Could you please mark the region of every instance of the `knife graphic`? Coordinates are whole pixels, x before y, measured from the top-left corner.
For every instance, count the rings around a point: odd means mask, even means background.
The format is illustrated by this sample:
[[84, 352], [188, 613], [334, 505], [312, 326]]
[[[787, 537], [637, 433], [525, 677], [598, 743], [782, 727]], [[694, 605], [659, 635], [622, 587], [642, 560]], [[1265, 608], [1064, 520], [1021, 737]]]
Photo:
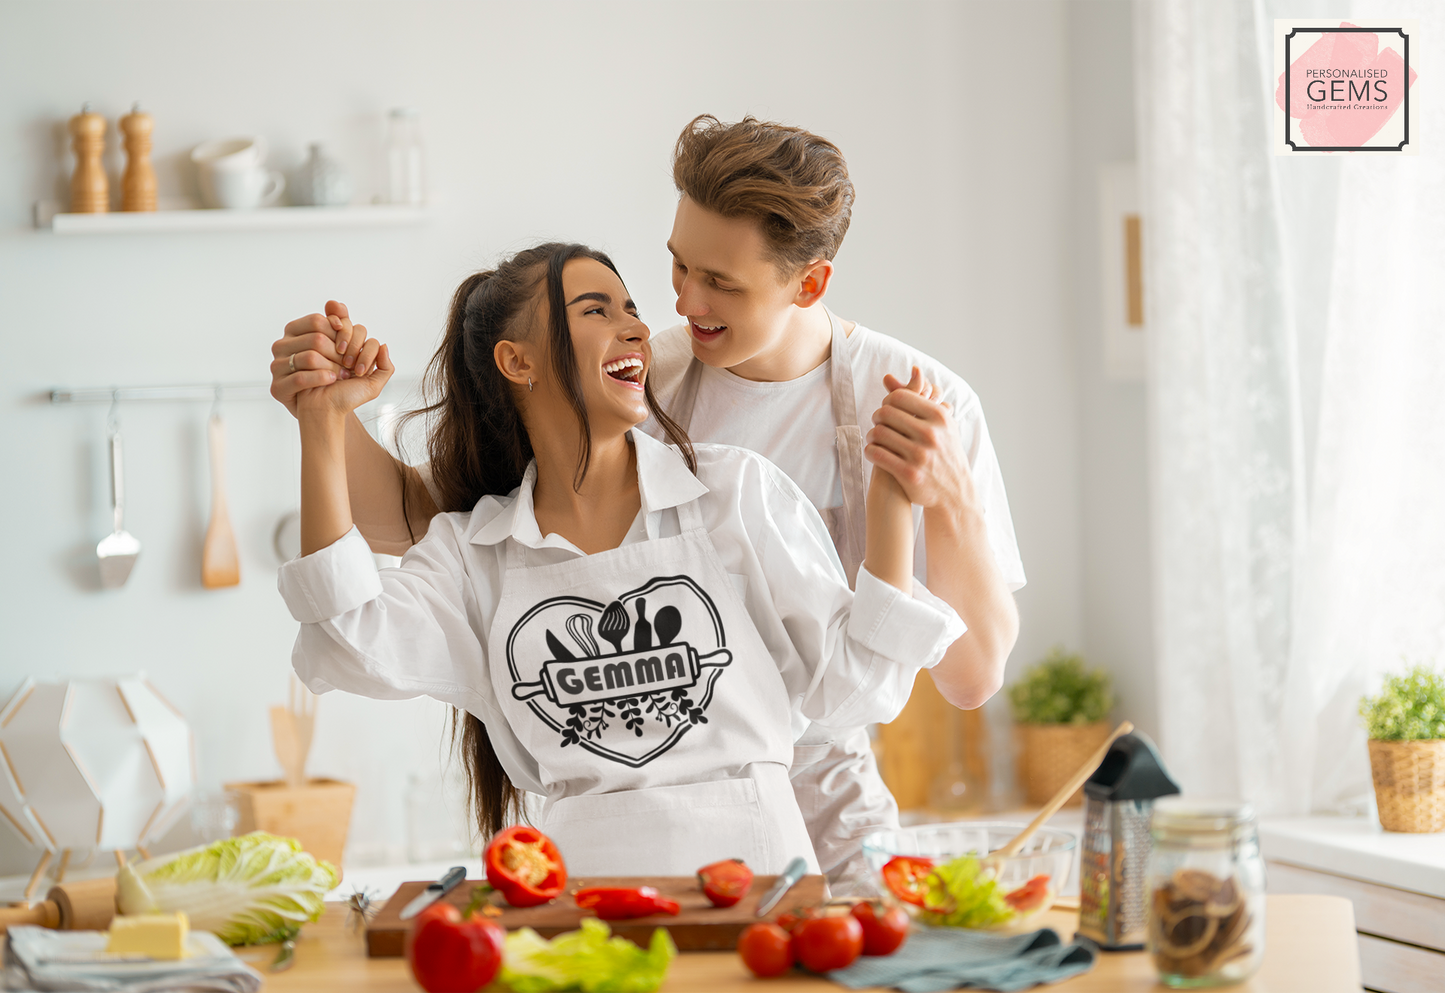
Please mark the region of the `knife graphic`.
[[805, 874], [807, 866], [806, 861], [801, 857], [795, 857], [788, 865], [759, 903], [755, 916], [760, 918], [765, 916], [776, 907], [788, 890], [792, 888]]
[[430, 884], [404, 907], [399, 916], [401, 920], [407, 920], [413, 917], [460, 884], [466, 878], [466, 867], [456, 865], [437, 881]]

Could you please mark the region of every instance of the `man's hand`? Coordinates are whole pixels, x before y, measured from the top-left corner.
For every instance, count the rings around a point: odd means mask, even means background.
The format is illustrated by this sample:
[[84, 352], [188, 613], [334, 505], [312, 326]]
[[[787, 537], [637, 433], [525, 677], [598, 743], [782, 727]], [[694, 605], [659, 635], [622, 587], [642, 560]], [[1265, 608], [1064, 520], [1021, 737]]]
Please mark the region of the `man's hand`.
[[935, 399], [936, 389], [924, 382], [919, 368], [913, 367], [910, 382], [906, 384], [892, 375], [885, 376], [884, 385], [890, 391], [872, 418], [875, 426], [866, 434], [865, 454], [874, 465], [885, 470], [899, 482], [913, 503], [926, 509], [955, 505], [960, 500], [972, 505], [975, 495], [967, 460], [953, 428], [949, 404]]
[[367, 367], [361, 353], [366, 343], [365, 329], [352, 327], [346, 306], [338, 301], [327, 301], [324, 314], [311, 314], [287, 323], [282, 338], [272, 344], [273, 360], [270, 367], [272, 376], [271, 394], [296, 416], [298, 395], [304, 391], [350, 378], [359, 362], [363, 363], [362, 375]]

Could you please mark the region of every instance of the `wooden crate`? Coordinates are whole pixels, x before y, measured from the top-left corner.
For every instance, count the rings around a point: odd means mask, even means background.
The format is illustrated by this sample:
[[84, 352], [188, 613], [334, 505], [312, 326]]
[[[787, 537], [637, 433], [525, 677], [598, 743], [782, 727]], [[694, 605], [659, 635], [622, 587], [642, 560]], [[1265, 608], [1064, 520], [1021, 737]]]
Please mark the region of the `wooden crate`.
[[258, 830], [281, 836], [297, 838], [307, 852], [340, 868], [348, 832], [355, 791], [353, 784], [327, 779], [310, 779], [305, 786], [290, 788], [282, 781], [226, 783], [224, 788], [236, 791], [241, 797], [237, 835]]

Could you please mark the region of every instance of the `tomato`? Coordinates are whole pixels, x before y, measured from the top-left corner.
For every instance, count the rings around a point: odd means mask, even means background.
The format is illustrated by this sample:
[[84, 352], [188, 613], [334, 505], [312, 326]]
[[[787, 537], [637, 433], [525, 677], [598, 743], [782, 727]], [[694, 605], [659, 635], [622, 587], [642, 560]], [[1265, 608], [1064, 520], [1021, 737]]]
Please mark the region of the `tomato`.
[[729, 907], [738, 903], [750, 890], [754, 873], [739, 859], [728, 859], [702, 867], [697, 873], [699, 883], [707, 899], [716, 907]]
[[1034, 877], [1004, 896], [1004, 900], [1019, 913], [1029, 913], [1041, 908], [1049, 898], [1049, 883], [1051, 877], [1046, 873]]
[[869, 956], [881, 956], [893, 954], [904, 942], [910, 929], [910, 921], [906, 912], [896, 905], [888, 906], [878, 901], [855, 903], [850, 913], [858, 919], [863, 929], [863, 954]]
[[490, 983], [500, 969], [506, 932], [499, 925], [480, 916], [464, 917], [457, 906], [438, 900], [417, 916], [407, 939], [406, 956], [416, 982], [429, 993], [473, 993]]
[[751, 925], [742, 932], [737, 948], [745, 966], [758, 978], [768, 978], [780, 975], [792, 968], [794, 959], [791, 936], [784, 929], [773, 923], [757, 923]]
[[858, 919], [850, 914], [842, 914], [802, 920], [793, 932], [793, 952], [799, 962], [810, 971], [821, 973], [846, 967], [854, 962], [862, 952], [864, 941], [863, 928]]
[[895, 856], [884, 865], [881, 872], [884, 881], [888, 888], [899, 900], [922, 907], [926, 890], [926, 880], [933, 870], [934, 864], [932, 859], [912, 856]]
[[565, 887], [567, 876], [565, 865], [556, 846], [547, 836], [527, 825], [517, 825], [497, 833], [489, 843], [484, 856], [488, 882], [514, 907], [530, 907], [546, 903], [560, 895]]
[[791, 934], [803, 920], [809, 919], [819, 916], [816, 908], [808, 907], [798, 907], [777, 916], [775, 923]]

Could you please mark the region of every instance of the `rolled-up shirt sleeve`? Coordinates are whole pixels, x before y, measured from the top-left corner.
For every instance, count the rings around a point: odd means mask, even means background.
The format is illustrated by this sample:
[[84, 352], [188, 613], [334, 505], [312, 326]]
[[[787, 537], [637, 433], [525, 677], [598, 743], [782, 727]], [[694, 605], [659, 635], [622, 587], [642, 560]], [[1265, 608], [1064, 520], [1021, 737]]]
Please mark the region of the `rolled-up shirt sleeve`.
[[284, 564], [278, 577], [278, 587], [293, 616], [302, 626], [293, 654], [293, 666], [304, 683], [316, 693], [335, 688], [383, 700], [427, 695], [486, 717], [493, 711], [483, 688], [488, 685], [485, 649], [469, 620], [467, 585], [462, 580], [455, 530], [443, 515], [435, 522], [426, 539], [408, 552], [401, 568], [378, 571], [367, 544], [356, 528], [328, 547]]
[[827, 727], [846, 728], [894, 719], [908, 701], [918, 671], [938, 664], [949, 645], [965, 632], [966, 627], [954, 610], [915, 580], [912, 595], [897, 589], [859, 568], [855, 592], [850, 590], [823, 522], [801, 491], [772, 464], [757, 459], [758, 472], [745, 467], [739, 495], [756, 562], [749, 562], [748, 607], [775, 659], [797, 708], [805, 719]]

